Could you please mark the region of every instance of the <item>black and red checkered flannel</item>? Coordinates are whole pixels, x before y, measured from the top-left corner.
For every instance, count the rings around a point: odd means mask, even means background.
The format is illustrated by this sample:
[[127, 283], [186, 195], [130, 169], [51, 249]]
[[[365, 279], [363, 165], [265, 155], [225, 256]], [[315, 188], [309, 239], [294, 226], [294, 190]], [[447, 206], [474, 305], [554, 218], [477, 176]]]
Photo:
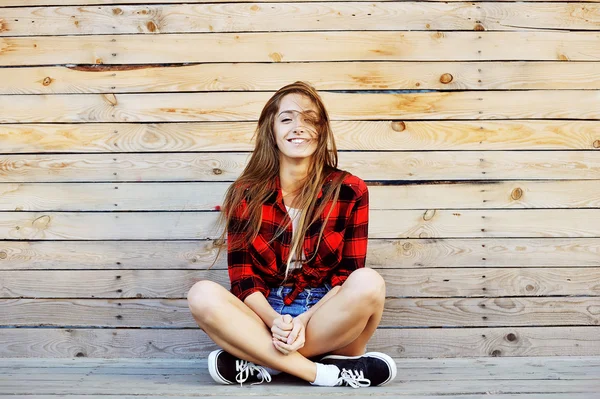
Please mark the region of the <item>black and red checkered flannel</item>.
[[[315, 250], [318, 254], [300, 269], [292, 270], [285, 283], [293, 282], [294, 290], [283, 300], [287, 305], [291, 304], [297, 295], [307, 287], [318, 287], [328, 282], [332, 287], [342, 284], [352, 271], [365, 266], [368, 232], [369, 195], [367, 187], [363, 180], [353, 175], [349, 175], [344, 178], [337, 203], [330, 215], [320, 245], [316, 248], [319, 232], [333, 201], [326, 206], [323, 215], [310, 226], [305, 237], [303, 249], [306, 259], [311, 259]], [[242, 301], [249, 295], [258, 291], [267, 297], [271, 288], [279, 287], [283, 283], [287, 259], [290, 251], [292, 236], [292, 225], [276, 239], [269, 244], [277, 229], [289, 220], [283, 199], [278, 176], [271, 184], [274, 193], [264, 202], [262, 209], [262, 224], [258, 235], [251, 245], [247, 245], [242, 249], [233, 251], [228, 246], [228, 266], [231, 283], [231, 292]], [[228, 231], [228, 244], [241, 238], [244, 232], [240, 230], [245, 221], [240, 217], [247, 204], [245, 199], [234, 212]], [[336, 170], [329, 174], [324, 184], [329, 184], [334, 176], [342, 171]], [[322, 198], [323, 187], [317, 197]]]

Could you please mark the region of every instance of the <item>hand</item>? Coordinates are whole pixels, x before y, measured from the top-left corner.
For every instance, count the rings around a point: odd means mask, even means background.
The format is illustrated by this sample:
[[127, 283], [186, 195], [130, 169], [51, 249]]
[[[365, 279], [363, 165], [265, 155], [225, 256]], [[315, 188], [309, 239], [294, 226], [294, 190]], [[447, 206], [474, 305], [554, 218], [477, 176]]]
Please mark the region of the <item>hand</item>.
[[282, 315], [274, 319], [271, 329], [272, 334], [274, 340], [278, 340], [284, 342], [286, 342], [293, 328], [292, 321], [292, 315]]
[[296, 351], [304, 346], [305, 342], [305, 324], [302, 318], [297, 317], [292, 320], [292, 324], [293, 328], [289, 333], [287, 340], [283, 341], [277, 339], [273, 339], [273, 342], [276, 348], [277, 349], [284, 354], [287, 355]]

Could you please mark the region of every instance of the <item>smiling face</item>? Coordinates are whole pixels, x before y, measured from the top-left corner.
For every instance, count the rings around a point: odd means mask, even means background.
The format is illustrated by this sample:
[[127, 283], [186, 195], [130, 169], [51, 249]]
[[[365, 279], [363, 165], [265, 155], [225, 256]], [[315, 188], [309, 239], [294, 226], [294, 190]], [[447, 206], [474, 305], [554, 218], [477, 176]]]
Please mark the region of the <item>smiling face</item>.
[[274, 131], [276, 144], [280, 154], [280, 161], [285, 162], [291, 161], [295, 163], [304, 160], [308, 162], [317, 149], [318, 139], [317, 124], [316, 122], [319, 118], [319, 114], [315, 105], [309, 98], [303, 95], [293, 93], [284, 96], [281, 100], [274, 123]]

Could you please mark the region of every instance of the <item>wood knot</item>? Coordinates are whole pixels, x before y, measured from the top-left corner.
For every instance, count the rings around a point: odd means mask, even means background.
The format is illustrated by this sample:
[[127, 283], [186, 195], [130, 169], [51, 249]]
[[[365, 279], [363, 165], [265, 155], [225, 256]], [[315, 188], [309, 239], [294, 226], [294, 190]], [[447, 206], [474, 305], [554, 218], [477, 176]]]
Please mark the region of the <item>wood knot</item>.
[[474, 26], [474, 31], [485, 31], [485, 27], [481, 24], [479, 23]]
[[45, 86], [49, 86], [54, 80], [53, 79], [49, 77], [45, 77], [42, 84]]
[[497, 357], [501, 356], [501, 351], [497, 349], [491, 352], [491, 356]]
[[522, 189], [518, 187], [511, 191], [511, 197], [513, 200], [517, 200], [521, 198], [523, 194], [523, 193]]
[[7, 257], [7, 253], [5, 251], [1, 251], [0, 254], [0, 259], [6, 259]]
[[254, 5], [251, 7], [249, 8], [253, 11], [257, 11], [261, 9], [260, 8], [258, 5]]
[[157, 28], [156, 24], [152, 21], [148, 21], [146, 25], [149, 32], [156, 32], [158, 28]]
[[408, 242], [404, 242], [406, 243], [403, 243], [402, 247], [403, 249], [408, 251], [408, 250], [412, 249], [412, 244]]
[[515, 334], [513, 333], [509, 333], [506, 337], [506, 338], [509, 342], [513, 342], [516, 341], [517, 338]]
[[115, 95], [112, 93], [106, 93], [102, 95], [104, 99], [108, 102], [113, 106], [115, 106], [119, 103], [118, 102]]
[[595, 140], [593, 143], [593, 147], [596, 148], [600, 148], [600, 140]]
[[112, 13], [113, 11], [113, 15], [119, 15], [123, 14], [123, 10], [122, 9], [117, 7], [118, 8], [113, 8]]
[[405, 130], [406, 128], [406, 124], [402, 121], [393, 121], [391, 125], [392, 129], [397, 132], [401, 132]]
[[275, 52], [274, 53], [270, 53], [269, 56], [274, 62], [281, 62], [283, 57], [281, 53]]
[[219, 168], [213, 168], [212, 172], [214, 172], [212, 173], [216, 175], [220, 175], [224, 172]]
[[440, 78], [440, 82], [444, 84], [447, 84], [453, 81], [453, 75], [449, 73], [444, 73]]
[[429, 233], [425, 232], [421, 232], [419, 235], [419, 238], [429, 238]]
[[533, 285], [529, 284], [526, 287], [525, 286], [526, 290], [530, 292], [535, 290], [535, 287]]
[[435, 215], [436, 214], [436, 210], [426, 210], [423, 215], [423, 220], [428, 221], [432, 219]]

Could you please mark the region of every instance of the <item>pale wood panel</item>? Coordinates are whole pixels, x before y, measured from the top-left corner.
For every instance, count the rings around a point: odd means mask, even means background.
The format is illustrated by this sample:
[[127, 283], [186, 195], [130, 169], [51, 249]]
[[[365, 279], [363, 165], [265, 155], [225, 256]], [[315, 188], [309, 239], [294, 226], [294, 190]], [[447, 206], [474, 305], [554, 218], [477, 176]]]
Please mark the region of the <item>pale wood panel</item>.
[[[505, 120], [501, 121], [413, 121], [393, 120], [388, 121], [332, 121], [331, 126], [335, 135], [336, 145], [339, 150], [437, 150], [493, 150], [600, 149], [600, 121]], [[251, 151], [255, 148], [252, 137], [256, 128], [256, 122], [190, 122], [186, 123], [121, 123], [51, 124], [0, 124], [0, 143], [3, 153], [64, 152], [132, 152]]]
[[[503, 379], [555, 379], [560, 375], [567, 380], [586, 380], [598, 378], [600, 359], [596, 356], [541, 357], [492, 357], [475, 359], [471, 358], [438, 359], [430, 358], [396, 358], [396, 366], [403, 381], [427, 381], [434, 380], [447, 381]], [[146, 375], [166, 373], [175, 373], [183, 375], [198, 375], [198, 368], [207, 368], [206, 358], [189, 359], [123, 358], [118, 359], [82, 358], [41, 358], [37, 359], [19, 358], [4, 358], [0, 368], [0, 375], [10, 374], [14, 375], [53, 374], [60, 372], [67, 374], [98, 372], [104, 374]]]
[[597, 30], [600, 25], [600, 6], [593, 3], [579, 8], [567, 3], [539, 4], [516, 3], [512, 4], [488, 2], [455, 4], [418, 2], [371, 3], [335, 2], [323, 2], [316, 4], [270, 3], [246, 4], [242, 3], [193, 5], [189, 4], [128, 6], [16, 8], [6, 10], [3, 14], [4, 19], [0, 36], [73, 35], [102, 34], [244, 32], [353, 30], [360, 31], [370, 30], [377, 31], [391, 30], [400, 31], [470, 30], [505, 31], [542, 29]]
[[[139, 395], [118, 394], [114, 395], [102, 393], [101, 396], [95, 397], [89, 394], [66, 394], [62, 396], [71, 399], [140, 399]], [[445, 393], [428, 395], [422, 393], [418, 395], [418, 399], [473, 399], [473, 394], [453, 394], [449, 396]], [[526, 399], [564, 399], [565, 392], [557, 393], [527, 393]], [[520, 399], [525, 398], [519, 393], [507, 394], [497, 393], [486, 394], [485, 399]], [[596, 393], [568, 392], [569, 399], [596, 399]], [[194, 392], [187, 395], [169, 395], [169, 399], [191, 399], [199, 397]], [[57, 395], [31, 394], [27, 398], [36, 399], [55, 399]], [[256, 399], [272, 399], [274, 394], [270, 392], [264, 395], [254, 394], [251, 396]], [[298, 392], [294, 394], [294, 398], [301, 399], [311, 399], [315, 397], [312, 394], [304, 395]], [[243, 391], [238, 391], [238, 396], [230, 395], [219, 395], [223, 399], [230, 399], [244, 395]], [[23, 395], [9, 395], [3, 395], [3, 399], [22, 399]], [[284, 385], [279, 385], [279, 392], [285, 392]], [[344, 395], [347, 395], [348, 390], [344, 390]], [[328, 396], [323, 393], [323, 398]], [[411, 396], [404, 396], [409, 398]]]
[[[386, 93], [320, 93], [332, 120], [426, 119], [430, 120], [449, 119], [499, 119], [548, 118], [600, 119], [600, 97], [595, 90], [558, 90], [554, 91], [532, 90], [531, 91], [437, 92], [392, 94]], [[256, 120], [272, 93], [265, 92], [211, 93], [100, 94], [62, 95], [0, 95], [0, 123], [73, 122], [139, 122], [192, 121], [243, 121]]]
[[[45, 36], [29, 37], [0, 38], [0, 65], [112, 64], [182, 63], [193, 62], [276, 62], [307, 61], [391, 61], [395, 60], [418, 61], [477, 61], [488, 60], [519, 61], [533, 60], [540, 61], [597, 61], [600, 57], [600, 48], [597, 44], [600, 33], [594, 32], [382, 32], [329, 32], [221, 33], [197, 34], [72, 36], [49, 37]], [[203, 51], [189, 51], [200, 47]]]
[[[515, 326], [549, 326], [600, 325], [600, 298], [510, 298], [468, 298], [418, 298], [387, 299], [380, 327], [457, 327], [474, 326], [478, 327]], [[41, 326], [114, 327], [138, 327], [189, 328], [198, 326], [190, 313], [187, 299], [116, 299], [112, 300], [78, 299], [0, 299], [0, 305], [4, 311], [0, 316], [0, 326], [34, 327]]]
[[[600, 295], [600, 268], [551, 268], [543, 269], [521, 268], [446, 268], [442, 269], [406, 269], [399, 272], [393, 269], [379, 269], [380, 274], [386, 279], [387, 297], [479, 297], [563, 295], [596, 296]], [[189, 290], [194, 283], [202, 279], [209, 279], [217, 282], [225, 287], [229, 287], [229, 278], [227, 270], [124, 270], [89, 271], [70, 270], [66, 271], [19, 271], [1, 271], [0, 296], [6, 298], [186, 298]]]
[[168, 66], [159, 65], [137, 66], [113, 66], [109, 65], [50, 67], [24, 67], [0, 69], [0, 78], [3, 82], [0, 94], [31, 94], [159, 92], [276, 90], [289, 83], [298, 80], [311, 82], [318, 90], [354, 90], [429, 89], [455, 90], [546, 89], [600, 89], [600, 78], [597, 72], [600, 62], [575, 63], [555, 62], [419, 62], [358, 62], [281, 63], [220, 63]]
[[[315, 390], [319, 397], [333, 397], [346, 396], [362, 398], [366, 396], [362, 390], [351, 390], [347, 387], [325, 388], [312, 388], [308, 383], [288, 376], [275, 377], [272, 382], [250, 387], [243, 387], [235, 385], [218, 385], [211, 379], [205, 363], [190, 367], [197, 372], [178, 374], [176, 371], [168, 374], [147, 373], [140, 369], [137, 374], [120, 375], [113, 373], [106, 373], [103, 368], [82, 370], [62, 376], [58, 370], [41, 375], [20, 370], [3, 375], [8, 382], [0, 392], [17, 392], [29, 398], [34, 394], [51, 392], [62, 397], [73, 394], [85, 394], [92, 398], [113, 398], [115, 394], [128, 393], [135, 393], [140, 397], [178, 397], [173, 395], [213, 396], [230, 399], [249, 396], [246, 390], [253, 389], [250, 397], [266, 398], [273, 397], [273, 390], [282, 396], [306, 399], [315, 397]], [[529, 394], [533, 392], [561, 393], [570, 398], [572, 392], [591, 394], [597, 392], [598, 383], [588, 378], [578, 378], [584, 371], [580, 370], [573, 374], [560, 370], [546, 379], [528, 378], [524, 379], [503, 377], [495, 370], [487, 370], [488, 378], [467, 380], [469, 370], [463, 370], [463, 375], [452, 382], [442, 378], [433, 378], [436, 374], [425, 375], [417, 371], [420, 378], [413, 380], [396, 380], [383, 387], [377, 387], [377, 397], [404, 397], [429, 399], [431, 394], [439, 394], [452, 399], [456, 398], [455, 394], [463, 395], [467, 393], [479, 398], [481, 392], [512, 393], [528, 393], [521, 398], [530, 398]], [[438, 374], [444, 374], [438, 367]], [[597, 374], [594, 370], [592, 376]]]
[[[482, 239], [416, 239], [386, 240], [370, 239], [368, 245], [367, 266], [379, 268], [490, 267], [600, 267], [600, 238], [578, 238], [510, 239], [486, 238]], [[66, 270], [89, 269], [101, 270], [142, 269], [206, 269], [211, 265], [217, 253], [211, 241], [117, 241], [95, 242], [67, 241], [31, 241], [27, 242], [3, 241], [0, 247], [0, 270], [36, 270], [61, 269]], [[223, 251], [215, 264], [214, 269], [223, 269], [227, 267]]]
[[[339, 154], [339, 168], [346, 170], [366, 180], [490, 180], [523, 179], [532, 180], [597, 179], [600, 174], [600, 158], [596, 151], [547, 151], [493, 152], [473, 151], [472, 152], [344, 152]], [[4, 182], [140, 182], [163, 181], [233, 181], [240, 175], [251, 154], [247, 153], [183, 153], [179, 154], [70, 154], [10, 155], [0, 156], [0, 175]]]
[[[0, 211], [144, 211], [166, 210], [175, 211], [214, 210], [221, 205], [230, 183], [210, 182], [194, 182], [180, 183], [163, 182], [153, 183], [0, 183]], [[445, 208], [458, 209], [480, 208], [485, 209], [514, 208], [600, 208], [600, 185], [598, 180], [572, 181], [518, 181], [440, 183], [436, 182], [394, 185], [369, 185], [370, 209], [441, 209]]]
[[[597, 222], [600, 217], [600, 209], [578, 209], [556, 210], [539, 209], [489, 210], [370, 210], [369, 238], [476, 238], [480, 237], [531, 238], [558, 237], [600, 237], [600, 226]], [[118, 240], [201, 239], [216, 238], [221, 234], [216, 225], [218, 212], [97, 212], [92, 213], [42, 212], [16, 212], [0, 212], [0, 235], [1, 239], [22, 240]]]
[[[38, 6], [43, 5], [47, 6], [80, 5], [88, 5], [92, 4], [105, 5], [115, 4], [120, 5], [123, 0], [3, 0], [0, 6], [0, 8], [12, 6]], [[175, 3], [180, 3], [182, 0], [127, 0], [127, 4], [151, 4], [158, 3], [162, 4]], [[197, 4], [206, 3], [213, 3], [228, 2], [231, 0], [189, 0], [185, 3]], [[464, 2], [464, 0], [420, 0], [434, 3], [439, 2]], [[570, 0], [569, 3], [577, 3], [581, 2], [590, 3], [600, 2], [600, 0]], [[527, 2], [563, 2], [566, 0], [527, 0]], [[268, 0], [269, 3], [281, 3], [296, 2], [290, 0]], [[359, 1], [361, 0], [330, 0], [338, 2]], [[243, 3], [248, 2], [256, 2], [256, 0], [238, 0]], [[317, 2], [323, 0], [302, 0], [302, 2]], [[514, 0], [493, 0], [500, 2], [514, 2]], [[379, 0], [382, 2], [395, 0]]]
[[[378, 329], [367, 348], [372, 351], [382, 351], [396, 358], [435, 357], [524, 356], [600, 356], [600, 327], [512, 327], [508, 328], [419, 329]], [[207, 356], [216, 347], [200, 329], [38, 329], [19, 328], [15, 329], [0, 329], [0, 357], [23, 357], [56, 358], [60, 357], [145, 358], [179, 358], [196, 359]]]

